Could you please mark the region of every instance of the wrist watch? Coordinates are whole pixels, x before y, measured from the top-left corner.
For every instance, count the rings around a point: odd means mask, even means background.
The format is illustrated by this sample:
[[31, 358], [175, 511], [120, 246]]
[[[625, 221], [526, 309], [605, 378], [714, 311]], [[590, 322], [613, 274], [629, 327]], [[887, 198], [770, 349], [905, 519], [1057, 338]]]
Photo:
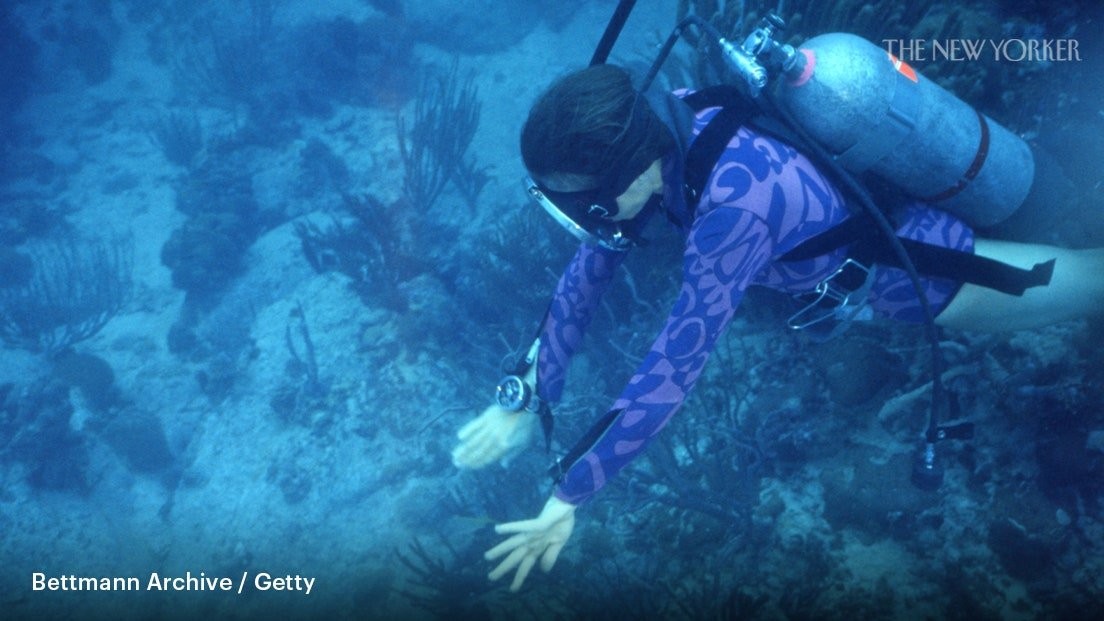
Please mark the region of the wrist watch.
[[540, 399], [536, 395], [534, 390], [519, 375], [507, 375], [497, 384], [495, 399], [500, 406], [511, 411], [523, 411], [538, 412]]

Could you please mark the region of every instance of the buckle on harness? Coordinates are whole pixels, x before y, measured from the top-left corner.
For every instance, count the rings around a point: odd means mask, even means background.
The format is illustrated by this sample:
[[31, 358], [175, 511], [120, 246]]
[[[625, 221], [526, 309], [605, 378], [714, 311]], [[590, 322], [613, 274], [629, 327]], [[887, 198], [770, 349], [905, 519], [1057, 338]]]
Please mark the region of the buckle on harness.
[[[874, 315], [868, 301], [869, 293], [874, 281], [874, 268], [865, 266], [848, 257], [834, 272], [818, 283], [813, 291], [794, 295], [795, 299], [806, 304], [787, 320], [788, 327], [794, 330], [804, 330], [833, 320], [837, 324], [829, 330], [824, 338], [832, 338], [843, 332], [853, 320], [870, 320]], [[862, 282], [857, 288], [850, 289], [839, 281], [850, 282]]]

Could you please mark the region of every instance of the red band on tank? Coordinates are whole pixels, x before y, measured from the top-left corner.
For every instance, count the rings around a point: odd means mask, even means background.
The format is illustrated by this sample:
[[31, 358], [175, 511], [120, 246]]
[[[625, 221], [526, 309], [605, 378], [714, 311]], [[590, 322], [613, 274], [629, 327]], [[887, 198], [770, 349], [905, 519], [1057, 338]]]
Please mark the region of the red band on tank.
[[896, 70], [912, 82], [918, 83], [918, 77], [914, 69], [909, 65], [891, 53], [887, 52], [888, 57]]
[[797, 77], [789, 81], [790, 86], [798, 87], [806, 83], [813, 75], [816, 63], [816, 58], [815, 53], [811, 50], [803, 48], [799, 50], [805, 57], [805, 63], [802, 73]]
[[962, 177], [956, 184], [937, 194], [929, 197], [923, 197], [919, 199], [927, 202], [936, 202], [946, 200], [960, 193], [980, 172], [987, 157], [990, 145], [990, 134], [987, 121], [983, 115], [975, 110], [979, 121], [980, 129], [980, 137], [977, 151], [971, 164]]

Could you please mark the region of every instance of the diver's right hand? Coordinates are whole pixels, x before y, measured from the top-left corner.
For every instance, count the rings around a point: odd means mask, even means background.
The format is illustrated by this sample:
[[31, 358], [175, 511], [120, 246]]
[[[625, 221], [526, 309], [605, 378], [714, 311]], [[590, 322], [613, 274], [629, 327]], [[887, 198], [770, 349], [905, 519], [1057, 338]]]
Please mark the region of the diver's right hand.
[[533, 425], [537, 418], [533, 413], [526, 411], [512, 411], [496, 404], [490, 406], [479, 416], [462, 427], [458, 433], [459, 444], [452, 450], [452, 461], [456, 467], [464, 469], [474, 469], [481, 468], [504, 457], [513, 450], [527, 443], [533, 430]]

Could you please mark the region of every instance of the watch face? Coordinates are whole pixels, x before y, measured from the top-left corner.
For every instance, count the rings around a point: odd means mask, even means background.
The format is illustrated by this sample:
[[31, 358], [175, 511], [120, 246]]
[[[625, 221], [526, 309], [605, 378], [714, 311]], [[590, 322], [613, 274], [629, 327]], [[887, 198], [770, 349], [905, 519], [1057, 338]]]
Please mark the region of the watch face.
[[531, 396], [531, 391], [527, 384], [519, 377], [514, 374], [503, 379], [499, 384], [496, 390], [496, 401], [502, 407], [514, 411], [519, 411], [525, 408], [529, 403]]

